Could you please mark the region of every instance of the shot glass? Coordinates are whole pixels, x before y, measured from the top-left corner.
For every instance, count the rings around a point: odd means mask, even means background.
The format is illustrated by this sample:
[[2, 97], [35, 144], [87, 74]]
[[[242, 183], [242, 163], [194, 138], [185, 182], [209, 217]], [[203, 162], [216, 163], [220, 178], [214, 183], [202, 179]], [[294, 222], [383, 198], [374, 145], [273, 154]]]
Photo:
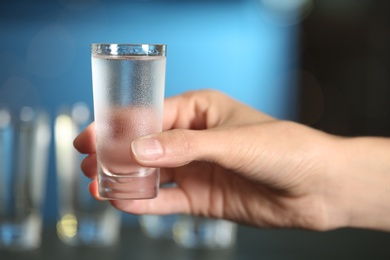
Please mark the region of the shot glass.
[[89, 107], [85, 103], [79, 102], [71, 106], [63, 106], [58, 113], [56, 118], [54, 127], [57, 177], [58, 203], [59, 214], [57, 224], [57, 236], [66, 244], [72, 246], [111, 246], [116, 244], [119, 239], [121, 219], [119, 211], [115, 210], [107, 201], [102, 202], [94, 199], [88, 191], [88, 187], [90, 180], [81, 172], [80, 163], [85, 156], [77, 152], [72, 143], [73, 139], [91, 122], [90, 111]]
[[98, 190], [100, 197], [108, 199], [147, 199], [156, 197], [158, 193], [159, 181], [159, 169], [142, 167], [133, 160], [130, 153], [130, 147], [132, 140], [148, 134], [162, 132], [162, 118], [165, 82], [166, 58], [166, 45], [138, 44], [92, 44], [91, 48], [93, 93], [96, 140]]
[[50, 124], [50, 120], [48, 115], [45, 111], [29, 107], [24, 107], [20, 109], [10, 110], [4, 107], [0, 107], [0, 249], [7, 250], [26, 250], [35, 249], [41, 246], [42, 218], [42, 209], [46, 184], [47, 171], [49, 152], [49, 146], [51, 138]]

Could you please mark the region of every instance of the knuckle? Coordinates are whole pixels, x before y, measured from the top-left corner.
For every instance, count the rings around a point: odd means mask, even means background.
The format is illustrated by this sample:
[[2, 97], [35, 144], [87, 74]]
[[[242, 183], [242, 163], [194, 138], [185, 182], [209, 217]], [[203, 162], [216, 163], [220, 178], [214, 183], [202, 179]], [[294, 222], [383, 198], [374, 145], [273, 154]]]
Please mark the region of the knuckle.
[[181, 129], [177, 129], [172, 131], [173, 138], [172, 142], [173, 141], [174, 146], [179, 148], [180, 150], [181, 151], [176, 151], [183, 154], [187, 154], [193, 152], [194, 147], [194, 143], [191, 132], [193, 131], [189, 130]]
[[170, 158], [179, 157], [183, 159], [188, 163], [193, 156], [196, 150], [196, 146], [195, 135], [193, 134], [193, 130], [181, 129], [175, 129], [167, 132], [168, 135], [166, 141], [165, 148], [165, 152]]

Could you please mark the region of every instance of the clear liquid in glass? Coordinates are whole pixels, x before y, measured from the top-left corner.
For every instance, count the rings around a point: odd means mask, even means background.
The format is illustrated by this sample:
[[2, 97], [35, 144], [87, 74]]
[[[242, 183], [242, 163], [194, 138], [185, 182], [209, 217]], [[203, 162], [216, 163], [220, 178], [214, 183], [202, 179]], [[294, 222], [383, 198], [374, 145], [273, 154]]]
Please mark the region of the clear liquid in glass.
[[162, 132], [162, 117], [165, 76], [165, 57], [157, 56], [112, 56], [92, 55], [92, 67], [95, 122], [98, 169], [99, 194], [102, 198], [117, 199], [143, 199], [156, 197], [158, 192], [159, 176], [159, 169], [142, 167], [131, 158], [130, 147], [132, 140], [148, 134]]

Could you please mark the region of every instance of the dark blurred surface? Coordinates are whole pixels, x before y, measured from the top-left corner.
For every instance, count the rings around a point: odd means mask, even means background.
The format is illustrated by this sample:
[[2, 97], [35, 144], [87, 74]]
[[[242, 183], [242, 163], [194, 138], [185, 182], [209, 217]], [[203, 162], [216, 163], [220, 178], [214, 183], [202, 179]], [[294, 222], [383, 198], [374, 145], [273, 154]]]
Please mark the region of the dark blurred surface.
[[6, 252], [0, 251], [0, 260], [36, 260], [46, 259], [67, 260], [92, 259], [96, 260], [105, 259], [136, 259], [145, 260], [149, 259], [170, 260], [192, 260], [196, 259], [213, 260], [223, 260], [270, 259], [384, 259], [390, 259], [390, 235], [381, 232], [358, 230], [342, 230], [320, 233], [304, 231], [263, 230], [242, 226], [238, 230], [238, 239], [235, 248], [225, 250], [185, 249], [179, 247], [169, 240], [153, 240], [143, 235], [138, 228], [123, 228], [121, 241], [118, 245], [108, 248], [81, 248], [65, 246], [56, 236], [54, 228], [45, 230], [42, 248], [38, 250], [27, 252]]
[[314, 7], [311, 13], [302, 23], [302, 62], [300, 76], [302, 93], [300, 105], [301, 111], [301, 121], [332, 133], [351, 136], [360, 135], [379, 135], [390, 136], [390, 47], [390, 2], [385, 0], [365, 1], [349, 1], [314, 1]]

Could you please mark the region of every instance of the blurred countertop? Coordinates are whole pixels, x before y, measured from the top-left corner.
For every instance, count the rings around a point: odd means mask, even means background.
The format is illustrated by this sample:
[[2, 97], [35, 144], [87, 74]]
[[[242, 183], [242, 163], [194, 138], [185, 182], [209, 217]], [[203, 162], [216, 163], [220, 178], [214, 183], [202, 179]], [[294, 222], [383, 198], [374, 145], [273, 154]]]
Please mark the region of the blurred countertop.
[[85, 247], [73, 247], [66, 245], [58, 239], [54, 228], [47, 227], [43, 233], [43, 240], [41, 248], [32, 251], [22, 252], [16, 252], [0, 251], [0, 260], [37, 259], [41, 260], [52, 259], [58, 260], [65, 259], [69, 260], [90, 259], [98, 260], [103, 259], [147, 259], [187, 260], [198, 259], [216, 260], [251, 259], [390, 259], [390, 233], [364, 230], [346, 229], [327, 232], [317, 232], [294, 230], [281, 230], [261, 229], [244, 226], [239, 226], [236, 246], [233, 248], [220, 250], [192, 249], [179, 248], [172, 240], [155, 240], [145, 236], [138, 227], [122, 227], [120, 243], [114, 246], [97, 248]]

